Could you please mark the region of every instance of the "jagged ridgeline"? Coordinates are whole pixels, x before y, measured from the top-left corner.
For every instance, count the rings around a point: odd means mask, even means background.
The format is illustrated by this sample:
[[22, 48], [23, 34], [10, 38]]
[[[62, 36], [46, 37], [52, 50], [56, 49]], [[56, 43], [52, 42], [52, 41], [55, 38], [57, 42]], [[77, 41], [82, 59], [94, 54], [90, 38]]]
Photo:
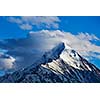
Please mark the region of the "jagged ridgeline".
[[31, 65], [26, 68], [22, 69], [16, 71], [11, 74], [7, 74], [1, 77], [0, 78], [0, 82], [7, 83], [59, 83], [57, 82], [62, 83], [95, 83], [100, 82], [100, 70], [94, 65], [90, 63], [85, 59], [79, 55], [76, 51], [67, 46], [66, 47], [64, 43], [61, 43], [59, 44], [51, 50], [43, 54], [43, 55], [38, 61]]

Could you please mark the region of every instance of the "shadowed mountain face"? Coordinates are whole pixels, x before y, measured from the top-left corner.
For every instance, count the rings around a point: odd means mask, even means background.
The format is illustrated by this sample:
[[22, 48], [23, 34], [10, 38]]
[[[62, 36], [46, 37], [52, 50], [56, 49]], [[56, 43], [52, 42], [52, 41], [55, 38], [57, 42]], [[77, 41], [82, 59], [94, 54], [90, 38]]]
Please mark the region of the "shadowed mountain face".
[[60, 43], [60, 44], [56, 46], [56, 47], [49, 51], [45, 53], [44, 54], [38, 61], [30, 66], [26, 67], [28, 68], [21, 69], [12, 73], [13, 74], [7, 74], [2, 77], [0, 77], [0, 82], [7, 83], [36, 83], [34, 82], [41, 83], [74, 83], [99, 83], [100, 81], [100, 70], [83, 58], [75, 51], [70, 48], [66, 47], [64, 43]]

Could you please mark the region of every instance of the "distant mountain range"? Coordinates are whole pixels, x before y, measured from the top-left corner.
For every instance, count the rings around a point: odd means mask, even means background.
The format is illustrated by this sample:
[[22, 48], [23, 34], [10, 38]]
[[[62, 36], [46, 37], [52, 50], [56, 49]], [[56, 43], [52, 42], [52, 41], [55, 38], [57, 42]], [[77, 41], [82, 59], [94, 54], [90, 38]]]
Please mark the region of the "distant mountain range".
[[100, 81], [100, 71], [96, 66], [92, 64], [82, 57], [74, 50], [68, 46], [64, 43], [61, 43], [59, 44], [49, 51], [44, 53], [38, 61], [32, 64], [32, 65], [25, 68], [21, 68], [21, 69], [14, 72], [10, 74], [7, 74], [1, 77], [0, 78], [0, 82], [3, 83], [59, 83], [57, 82], [62, 83], [99, 83]]

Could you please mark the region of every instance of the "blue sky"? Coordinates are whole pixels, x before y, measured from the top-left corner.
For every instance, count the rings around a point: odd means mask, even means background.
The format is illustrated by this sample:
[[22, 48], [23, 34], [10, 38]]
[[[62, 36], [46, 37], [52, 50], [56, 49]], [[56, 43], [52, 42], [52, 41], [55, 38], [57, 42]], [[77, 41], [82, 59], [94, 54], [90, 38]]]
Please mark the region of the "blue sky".
[[[28, 33], [31, 31], [35, 31], [48, 30], [48, 31], [52, 30], [57, 31], [55, 30], [60, 30], [62, 32], [70, 32], [71, 34], [72, 35], [77, 36], [78, 34], [78, 37], [80, 32], [84, 33], [83, 36], [86, 33], [88, 33], [88, 36], [94, 35], [92, 39], [91, 39], [87, 41], [91, 41], [91, 45], [94, 44], [97, 46], [98, 50], [99, 51], [94, 51], [96, 52], [96, 56], [97, 56], [99, 52], [100, 55], [99, 48], [98, 48], [100, 45], [100, 34], [99, 36], [100, 32], [100, 17], [98, 16], [72, 16], [74, 17], [70, 16], [63, 16], [55, 17], [57, 16], [53, 17], [47, 17], [41, 18], [43, 17], [36, 18], [38, 17], [34, 18], [22, 18], [19, 16], [15, 17], [7, 16], [9, 17], [2, 16], [4, 17], [0, 17], [0, 37], [1, 41], [3, 39], [11, 39], [26, 38]], [[95, 64], [99, 67], [100, 65], [100, 58], [95, 57], [92, 59], [90, 59], [91, 62]], [[94, 36], [98, 38], [98, 39], [95, 40]]]
[[[17, 38], [24, 37], [25, 36], [27, 32], [22, 30], [18, 27], [19, 26], [14, 23], [9, 23], [11, 22], [7, 21], [7, 17], [0, 17], [0, 39], [4, 39], [13, 38]], [[24, 34], [21, 34], [22, 33]]]
[[[79, 32], [87, 32], [91, 34], [92, 33], [99, 37], [100, 39], [100, 18], [99, 16], [95, 17], [97, 16], [74, 16], [76, 17], [72, 16], [67, 16], [61, 17], [61, 16], [59, 17], [61, 21], [59, 24], [60, 26], [58, 29], [65, 31], [72, 32], [73, 34], [77, 34]], [[19, 28], [17, 24], [16, 26], [16, 23], [9, 23], [9, 21], [7, 21], [7, 17], [0, 17], [0, 38], [4, 38], [8, 37], [6, 38], [11, 37], [12, 39], [13, 35], [15, 37], [23, 37], [27, 32], [28, 34], [28, 31], [24, 31]], [[43, 29], [47, 29], [49, 28], [42, 27], [40, 28], [34, 27], [33, 30], [36, 30], [34, 31]], [[55, 30], [54, 28], [50, 28], [51, 30]], [[24, 34], [21, 34], [22, 33]]]

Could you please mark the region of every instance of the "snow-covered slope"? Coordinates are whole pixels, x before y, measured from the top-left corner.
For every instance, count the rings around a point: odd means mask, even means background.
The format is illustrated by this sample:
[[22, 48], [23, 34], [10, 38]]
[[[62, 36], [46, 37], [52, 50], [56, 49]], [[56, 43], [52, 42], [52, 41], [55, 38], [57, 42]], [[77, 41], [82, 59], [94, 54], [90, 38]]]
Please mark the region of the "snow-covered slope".
[[28, 67], [24, 69], [21, 69], [11, 74], [7, 74], [4, 76], [0, 78], [0, 82], [100, 82], [100, 70], [83, 58], [74, 50], [69, 47], [63, 43], [61, 43], [59, 44], [51, 50], [43, 54], [43, 56], [35, 63]]

